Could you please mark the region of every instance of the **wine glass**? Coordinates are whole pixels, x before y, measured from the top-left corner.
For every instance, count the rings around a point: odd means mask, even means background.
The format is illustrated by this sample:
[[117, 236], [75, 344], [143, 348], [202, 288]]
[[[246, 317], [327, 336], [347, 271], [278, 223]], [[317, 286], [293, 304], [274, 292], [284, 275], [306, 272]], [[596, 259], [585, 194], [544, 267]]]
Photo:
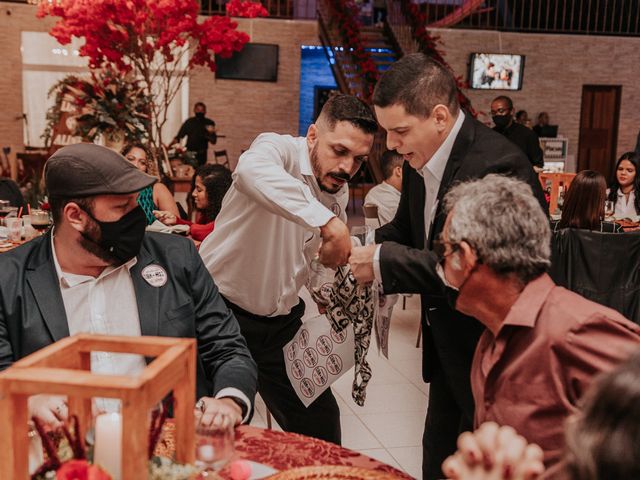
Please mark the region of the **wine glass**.
[[613, 217], [615, 209], [615, 205], [613, 201], [609, 200], [605, 200], [605, 219]]
[[204, 478], [209, 476], [208, 472], [214, 472], [219, 470], [227, 464], [233, 456], [234, 452], [234, 426], [232, 421], [228, 418], [224, 417], [223, 421], [215, 424], [206, 426], [201, 424], [197, 425], [196, 430], [196, 467], [203, 469], [199, 477]]
[[364, 225], [355, 226], [351, 227], [350, 234], [353, 237], [357, 238], [359, 241], [361, 246], [370, 245], [374, 243], [373, 234], [373, 230], [370, 226]]

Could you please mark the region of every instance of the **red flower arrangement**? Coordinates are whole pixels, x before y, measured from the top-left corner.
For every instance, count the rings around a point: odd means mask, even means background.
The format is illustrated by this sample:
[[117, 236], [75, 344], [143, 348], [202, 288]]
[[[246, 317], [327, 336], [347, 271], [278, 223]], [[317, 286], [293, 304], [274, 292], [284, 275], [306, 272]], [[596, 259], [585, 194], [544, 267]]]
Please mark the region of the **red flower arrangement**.
[[242, 0], [232, 0], [225, 5], [227, 15], [235, 17], [251, 18], [262, 17], [268, 17], [268, 12], [260, 2], [256, 2], [249, 0], [244, 1]]
[[329, 0], [328, 3], [331, 9], [332, 19], [336, 22], [344, 43], [344, 48], [348, 48], [356, 66], [364, 79], [365, 85], [364, 100], [370, 102], [375, 85], [379, 77], [379, 73], [377, 67], [370, 54], [366, 49], [361, 36], [359, 17], [359, 9], [353, 0]]
[[64, 463], [56, 472], [56, 480], [112, 480], [112, 477], [98, 466], [90, 464], [85, 460], [71, 460]]
[[[453, 73], [452, 69], [444, 59], [444, 53], [437, 48], [439, 41], [439, 37], [430, 35], [426, 27], [428, 19], [426, 15], [422, 10], [420, 5], [412, 3], [410, 0], [401, 0], [401, 9], [412, 30], [413, 36], [418, 44], [420, 50], [424, 53], [443, 65]], [[474, 110], [468, 97], [464, 94], [462, 90], [468, 88], [468, 84], [460, 76], [455, 77], [458, 87], [458, 99], [461, 107], [475, 117], [478, 113]]]
[[167, 112], [189, 71], [197, 65], [205, 66], [215, 72], [215, 58], [228, 58], [235, 52], [240, 51], [249, 40], [248, 34], [237, 30], [237, 24], [226, 16], [211, 16], [199, 24], [198, 18], [200, 3], [196, 0], [57, 0], [40, 2], [37, 14], [39, 18], [51, 16], [60, 18], [49, 32], [62, 44], [69, 44], [72, 37], [84, 38], [85, 42], [79, 51], [80, 55], [88, 58], [90, 69], [104, 68], [125, 74], [130, 72], [141, 79], [145, 94], [154, 100], [149, 102], [150, 118], [148, 136], [156, 151], [160, 152], [162, 144], [162, 128], [167, 120]]

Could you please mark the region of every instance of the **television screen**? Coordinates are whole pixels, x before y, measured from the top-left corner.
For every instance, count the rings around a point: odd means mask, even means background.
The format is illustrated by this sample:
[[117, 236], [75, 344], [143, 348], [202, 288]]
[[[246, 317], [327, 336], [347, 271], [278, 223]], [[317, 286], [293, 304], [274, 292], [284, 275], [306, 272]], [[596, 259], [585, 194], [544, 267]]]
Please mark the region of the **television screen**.
[[232, 57], [226, 59], [222, 58], [216, 59], [216, 79], [222, 79], [249, 80], [277, 82], [278, 59], [279, 47], [275, 44], [247, 43], [241, 51], [233, 54]]
[[516, 90], [522, 89], [522, 80], [525, 58], [523, 55], [501, 54], [472, 53], [470, 63], [470, 79], [469, 84], [472, 89]]

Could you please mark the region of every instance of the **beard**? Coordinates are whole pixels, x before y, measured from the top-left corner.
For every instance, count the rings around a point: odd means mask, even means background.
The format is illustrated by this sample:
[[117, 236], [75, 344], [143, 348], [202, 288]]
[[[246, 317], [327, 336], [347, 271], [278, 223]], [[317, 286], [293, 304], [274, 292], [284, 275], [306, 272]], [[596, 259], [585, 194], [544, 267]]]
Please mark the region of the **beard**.
[[318, 144], [316, 142], [310, 153], [310, 160], [316, 180], [321, 191], [332, 194], [336, 194], [343, 186], [331, 187], [324, 184], [324, 180], [327, 176], [347, 181], [348, 182], [351, 178], [346, 172], [331, 172], [319, 177], [317, 172], [321, 172], [321, 168], [317, 148]]
[[80, 246], [86, 251], [94, 256], [107, 263], [108, 265], [116, 267], [121, 265], [124, 263], [117, 259], [104, 248], [100, 244], [102, 237], [99, 225], [90, 218], [86, 231], [82, 232], [79, 241]]

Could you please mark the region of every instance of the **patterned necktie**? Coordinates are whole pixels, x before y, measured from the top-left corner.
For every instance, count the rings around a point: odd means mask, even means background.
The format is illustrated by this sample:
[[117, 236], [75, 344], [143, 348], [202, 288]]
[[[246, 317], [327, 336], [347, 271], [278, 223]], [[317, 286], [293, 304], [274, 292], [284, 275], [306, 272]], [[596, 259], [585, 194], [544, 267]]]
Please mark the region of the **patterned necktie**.
[[366, 355], [369, 348], [375, 311], [374, 304], [373, 289], [369, 286], [362, 286], [357, 284], [349, 266], [340, 266], [336, 272], [334, 282], [331, 288], [330, 301], [327, 307], [326, 315], [338, 333], [352, 323], [354, 331], [355, 351], [355, 375], [352, 388], [352, 399], [360, 406], [364, 405], [366, 397], [366, 386], [371, 377], [371, 368], [366, 360]]

